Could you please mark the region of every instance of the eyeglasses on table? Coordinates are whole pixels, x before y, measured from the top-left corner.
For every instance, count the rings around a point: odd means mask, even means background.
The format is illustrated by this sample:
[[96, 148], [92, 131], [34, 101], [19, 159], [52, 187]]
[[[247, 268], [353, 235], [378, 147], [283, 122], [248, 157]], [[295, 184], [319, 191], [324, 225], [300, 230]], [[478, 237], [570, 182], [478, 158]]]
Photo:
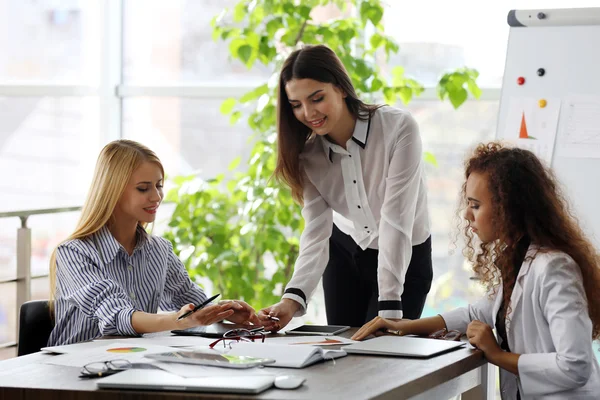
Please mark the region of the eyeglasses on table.
[[130, 361], [122, 359], [117, 359], [103, 362], [95, 362], [84, 365], [80, 372], [80, 378], [92, 378], [108, 376], [134, 367]]
[[215, 347], [218, 343], [222, 342], [225, 348], [229, 347], [231, 350], [231, 344], [242, 341], [253, 342], [259, 338], [263, 344], [266, 338], [266, 335], [262, 327], [254, 329], [233, 329], [228, 331], [223, 334], [223, 336], [209, 345], [211, 349]]

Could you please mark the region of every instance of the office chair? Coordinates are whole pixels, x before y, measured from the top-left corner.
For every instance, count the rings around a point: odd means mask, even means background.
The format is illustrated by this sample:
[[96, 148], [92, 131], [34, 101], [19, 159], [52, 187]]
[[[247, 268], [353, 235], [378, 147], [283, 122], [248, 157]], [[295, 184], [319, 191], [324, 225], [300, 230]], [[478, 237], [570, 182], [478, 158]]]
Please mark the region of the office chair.
[[46, 347], [51, 332], [54, 326], [54, 322], [50, 315], [47, 300], [26, 301], [20, 308], [19, 327], [18, 350], [18, 356], [25, 355], [40, 351], [41, 348]]

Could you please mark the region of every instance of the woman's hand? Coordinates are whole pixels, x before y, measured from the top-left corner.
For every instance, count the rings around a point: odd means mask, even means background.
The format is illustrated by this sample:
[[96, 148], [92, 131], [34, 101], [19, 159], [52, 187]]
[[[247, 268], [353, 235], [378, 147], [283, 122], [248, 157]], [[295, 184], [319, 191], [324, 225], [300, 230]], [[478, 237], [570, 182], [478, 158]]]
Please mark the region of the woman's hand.
[[183, 314], [194, 309], [194, 304], [188, 304], [182, 307], [179, 312], [174, 314], [176, 329], [185, 329], [201, 325], [210, 325], [230, 317], [235, 311], [231, 302], [224, 303], [226, 304], [210, 305], [194, 312], [181, 320], [176, 320]]
[[228, 321], [239, 324], [248, 324], [259, 325], [262, 323], [258, 318], [254, 309], [249, 305], [245, 302], [240, 300], [225, 300], [219, 302], [219, 305], [223, 305], [231, 303], [232, 309], [235, 312], [227, 318]]
[[351, 340], [362, 340], [372, 334], [378, 336], [389, 334], [387, 331], [396, 331], [392, 334], [402, 335], [411, 333], [409, 330], [409, 324], [412, 320], [400, 320], [386, 319], [378, 316], [373, 319], [364, 325], [352, 336]]
[[503, 351], [496, 340], [490, 326], [478, 320], [474, 320], [468, 325], [466, 334], [470, 344], [484, 352], [484, 354], [488, 360], [492, 359], [497, 355], [503, 352]]
[[[269, 307], [263, 309], [258, 313], [259, 325], [262, 325], [266, 331], [276, 332], [285, 327], [291, 320], [295, 314], [300, 309], [301, 305], [297, 302], [290, 299], [282, 299], [281, 301]], [[269, 317], [274, 317], [278, 319], [278, 321], [270, 319]]]

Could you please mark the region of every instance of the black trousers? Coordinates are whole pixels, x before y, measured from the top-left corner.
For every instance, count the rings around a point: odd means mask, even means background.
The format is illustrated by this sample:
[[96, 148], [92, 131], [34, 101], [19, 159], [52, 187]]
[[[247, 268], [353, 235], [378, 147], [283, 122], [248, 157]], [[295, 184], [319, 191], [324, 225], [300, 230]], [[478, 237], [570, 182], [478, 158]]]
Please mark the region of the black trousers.
[[[330, 248], [329, 261], [323, 276], [323, 285], [328, 325], [348, 325], [352, 327], [359, 327], [378, 315], [378, 284], [377, 279], [378, 257], [379, 252], [375, 249], [362, 250], [349, 235], [344, 234], [334, 223], [333, 231], [329, 244]], [[423, 311], [427, 295], [430, 289], [433, 276], [431, 252], [431, 236], [423, 243], [413, 247], [411, 260], [406, 275], [403, 293], [401, 297], [403, 308], [403, 318], [412, 319], [418, 319]]]

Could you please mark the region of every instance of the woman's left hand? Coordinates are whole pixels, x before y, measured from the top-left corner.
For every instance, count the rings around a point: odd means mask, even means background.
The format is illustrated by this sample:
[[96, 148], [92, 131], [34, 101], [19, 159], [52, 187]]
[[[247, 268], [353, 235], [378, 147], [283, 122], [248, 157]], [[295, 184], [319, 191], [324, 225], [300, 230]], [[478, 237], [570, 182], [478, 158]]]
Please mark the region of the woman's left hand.
[[249, 305], [245, 302], [240, 300], [225, 300], [219, 302], [219, 305], [231, 303], [232, 307], [230, 308], [235, 312], [230, 316], [226, 319], [234, 323], [243, 324], [247, 324], [260, 325], [260, 322], [258, 318], [254, 309]]
[[485, 355], [488, 359], [493, 357], [496, 353], [503, 351], [496, 340], [491, 327], [483, 322], [474, 319], [468, 326], [466, 334], [470, 344], [483, 351]]

